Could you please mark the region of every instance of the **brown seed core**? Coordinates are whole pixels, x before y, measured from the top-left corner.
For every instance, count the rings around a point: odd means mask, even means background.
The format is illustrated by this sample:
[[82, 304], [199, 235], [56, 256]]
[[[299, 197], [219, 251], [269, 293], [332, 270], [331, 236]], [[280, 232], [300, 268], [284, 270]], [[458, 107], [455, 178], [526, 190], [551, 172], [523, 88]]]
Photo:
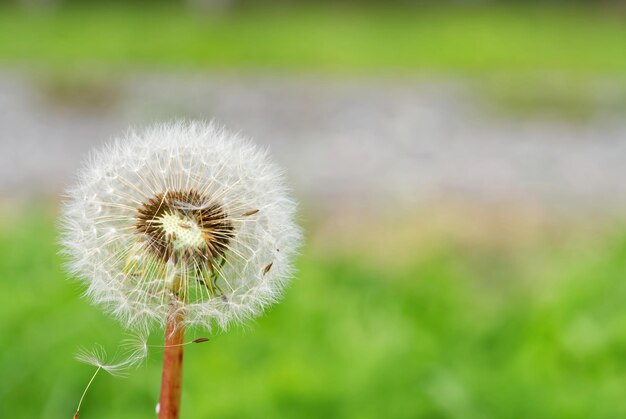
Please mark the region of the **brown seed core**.
[[[137, 221], [135, 225], [137, 232], [145, 235], [147, 247], [159, 258], [165, 262], [171, 260], [175, 263], [181, 259], [187, 262], [195, 262], [200, 267], [207, 264], [211, 272], [218, 259], [224, 258], [229, 242], [234, 236], [234, 229], [230, 220], [220, 204], [211, 201], [195, 190], [182, 191], [176, 190], [160, 193], [144, 202], [138, 210], [136, 215]], [[180, 237], [187, 234], [196, 234], [185, 241]]]

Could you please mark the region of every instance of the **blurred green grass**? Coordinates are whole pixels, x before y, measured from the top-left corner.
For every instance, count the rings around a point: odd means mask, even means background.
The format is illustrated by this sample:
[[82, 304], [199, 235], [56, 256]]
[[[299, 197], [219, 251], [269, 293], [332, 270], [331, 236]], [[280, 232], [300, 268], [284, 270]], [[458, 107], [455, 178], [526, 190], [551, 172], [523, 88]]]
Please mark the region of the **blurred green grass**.
[[95, 71], [143, 68], [271, 70], [342, 72], [408, 72], [476, 74], [546, 72], [582, 74], [622, 75], [626, 70], [626, 26], [621, 14], [597, 8], [569, 5], [560, 7], [529, 5], [482, 7], [345, 8], [328, 6], [253, 8], [213, 17], [164, 6], [127, 7], [118, 5], [107, 7], [74, 7], [48, 13], [29, 13], [5, 6], [0, 11], [0, 62], [5, 65], [27, 65], [30, 69], [68, 71], [84, 67]]
[[[347, 251], [337, 252], [308, 245], [298, 263], [300, 272], [281, 303], [247, 327], [213, 335], [208, 343], [187, 347], [183, 399], [183, 417], [244, 418], [274, 417], [287, 418], [474, 418], [497, 417], [568, 418], [614, 418], [626, 416], [624, 393], [626, 386], [626, 229], [618, 228], [603, 237], [540, 241], [529, 247], [468, 245], [443, 237], [430, 247], [410, 249], [416, 256], [401, 263], [388, 263]], [[0, 230], [0, 372], [0, 417], [70, 417], [92, 369], [71, 359], [78, 346], [101, 342], [113, 353], [124, 332], [113, 321], [79, 297], [81, 287], [63, 274], [55, 242], [54, 218], [46, 212], [27, 212], [19, 217], [7, 218]], [[100, 375], [85, 400], [81, 418], [152, 418], [159, 387], [160, 352], [153, 348], [149, 362], [124, 379]], [[193, 331], [190, 336], [207, 336], [203, 331]]]

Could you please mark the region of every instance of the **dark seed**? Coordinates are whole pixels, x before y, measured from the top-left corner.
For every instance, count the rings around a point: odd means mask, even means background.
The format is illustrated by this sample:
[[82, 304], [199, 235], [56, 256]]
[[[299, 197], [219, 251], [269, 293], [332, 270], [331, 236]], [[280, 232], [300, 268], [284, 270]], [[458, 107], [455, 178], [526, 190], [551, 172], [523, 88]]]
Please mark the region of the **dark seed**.
[[254, 209], [256, 210], [251, 210], [244, 213], [241, 215], [244, 217], [250, 216], [255, 214], [259, 212], [260, 210], [258, 209]]

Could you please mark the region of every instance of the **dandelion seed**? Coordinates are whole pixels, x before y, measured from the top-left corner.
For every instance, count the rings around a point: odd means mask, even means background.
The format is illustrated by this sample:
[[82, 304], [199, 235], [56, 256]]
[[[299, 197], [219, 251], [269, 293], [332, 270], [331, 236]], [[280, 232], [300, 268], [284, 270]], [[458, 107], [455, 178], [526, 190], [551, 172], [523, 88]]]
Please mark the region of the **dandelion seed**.
[[[130, 352], [123, 356], [121, 360], [117, 361], [110, 360], [104, 348], [100, 345], [95, 345], [93, 349], [89, 350], [81, 347], [74, 357], [77, 361], [97, 367], [86, 386], [79, 401], [73, 419], [77, 419], [84, 399], [91, 385], [100, 371], [102, 370], [113, 376], [120, 377], [125, 377], [129, 368], [143, 361], [147, 355], [147, 351], [144, 351], [134, 346]], [[145, 347], [145, 340], [138, 336], [132, 343], [143, 342], [142, 347]]]
[[248, 211], [242, 214], [242, 217], [247, 217], [255, 214], [259, 212], [259, 210], [257, 209], [249, 211]]

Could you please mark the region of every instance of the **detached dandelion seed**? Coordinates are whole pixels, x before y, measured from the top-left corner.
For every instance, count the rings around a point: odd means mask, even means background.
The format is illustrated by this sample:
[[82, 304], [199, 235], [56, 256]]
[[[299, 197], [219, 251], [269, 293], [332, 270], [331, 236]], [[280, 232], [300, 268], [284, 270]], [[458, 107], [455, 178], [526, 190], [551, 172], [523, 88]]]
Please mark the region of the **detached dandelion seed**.
[[133, 133], [94, 153], [79, 174], [76, 186], [69, 190], [62, 218], [62, 242], [69, 259], [68, 269], [87, 285], [86, 295], [130, 328], [142, 331], [157, 327], [166, 329], [163, 378], [159, 418], [178, 418], [184, 329], [191, 325], [210, 330], [215, 326], [223, 329], [260, 314], [267, 305], [276, 301], [293, 272], [291, 262], [300, 245], [301, 231], [294, 221], [295, 203], [289, 196], [280, 170], [270, 162], [266, 152], [261, 151], [249, 141], [211, 124], [178, 122], [170, 125], [160, 124], [140, 133]]

